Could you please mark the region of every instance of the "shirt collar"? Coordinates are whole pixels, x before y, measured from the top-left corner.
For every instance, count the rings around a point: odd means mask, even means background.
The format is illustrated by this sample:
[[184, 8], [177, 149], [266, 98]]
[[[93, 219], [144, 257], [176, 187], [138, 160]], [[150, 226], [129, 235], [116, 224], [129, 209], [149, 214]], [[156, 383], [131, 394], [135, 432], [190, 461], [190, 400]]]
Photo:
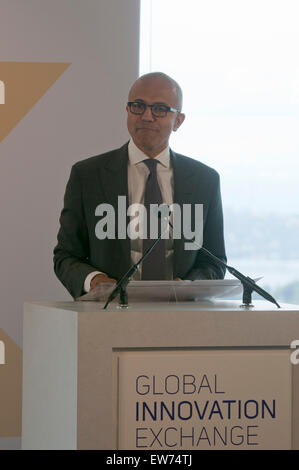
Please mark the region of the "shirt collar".
[[[130, 141], [128, 147], [128, 152], [129, 160], [132, 165], [136, 165], [144, 160], [149, 158], [144, 152], [137, 147], [132, 138]], [[170, 153], [169, 146], [167, 146], [162, 152], [155, 157], [155, 160], [158, 160], [164, 167], [169, 168], [170, 166]]]

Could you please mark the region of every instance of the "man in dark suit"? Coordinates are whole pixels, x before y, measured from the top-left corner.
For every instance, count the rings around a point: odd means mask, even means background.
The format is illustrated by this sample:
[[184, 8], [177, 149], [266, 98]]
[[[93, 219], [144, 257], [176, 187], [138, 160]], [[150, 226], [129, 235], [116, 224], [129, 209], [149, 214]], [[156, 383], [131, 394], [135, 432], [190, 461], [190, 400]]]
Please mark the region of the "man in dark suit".
[[[116, 282], [142, 254], [143, 241], [138, 237], [134, 239], [121, 236], [121, 218], [124, 217], [127, 227], [131, 221], [128, 206], [145, 203], [148, 180], [153, 178], [148, 160], [155, 160], [155, 177], [161, 201], [169, 205], [175, 204], [181, 207], [189, 204], [192, 208], [191, 225], [194, 231], [199, 229], [194, 210], [195, 205], [203, 204], [202, 238], [203, 246], [226, 262], [223, 234], [223, 223], [219, 176], [216, 171], [197, 161], [175, 153], [169, 147], [169, 138], [172, 132], [178, 130], [185, 118], [182, 112], [182, 93], [180, 87], [173, 79], [162, 73], [152, 73], [140, 77], [133, 85], [129, 93], [129, 100], [127, 106], [127, 123], [131, 141], [120, 148], [79, 162], [73, 166], [65, 193], [64, 206], [61, 214], [57, 245], [54, 250], [54, 267], [57, 276], [75, 299], [101, 282]], [[179, 238], [165, 240], [163, 256], [165, 260], [161, 279], [215, 279], [224, 277], [225, 270], [197, 249], [186, 249], [186, 240], [183, 233]], [[105, 204], [112, 208], [115, 215], [115, 236], [102, 238], [98, 235], [96, 227], [100, 216], [104, 214], [98, 210]], [[142, 272], [136, 277], [143, 279]]]

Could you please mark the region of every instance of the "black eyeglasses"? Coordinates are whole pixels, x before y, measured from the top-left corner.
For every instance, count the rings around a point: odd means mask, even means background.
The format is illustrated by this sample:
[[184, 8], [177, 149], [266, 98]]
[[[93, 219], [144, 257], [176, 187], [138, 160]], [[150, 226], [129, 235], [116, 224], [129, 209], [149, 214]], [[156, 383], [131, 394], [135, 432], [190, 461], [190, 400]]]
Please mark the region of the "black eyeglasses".
[[139, 115], [143, 115], [148, 107], [151, 109], [151, 112], [154, 117], [164, 117], [166, 116], [168, 112], [179, 112], [179, 110], [170, 107], [164, 104], [155, 103], [151, 105], [147, 104], [143, 102], [136, 101], [132, 101], [127, 103], [131, 113], [134, 114]]

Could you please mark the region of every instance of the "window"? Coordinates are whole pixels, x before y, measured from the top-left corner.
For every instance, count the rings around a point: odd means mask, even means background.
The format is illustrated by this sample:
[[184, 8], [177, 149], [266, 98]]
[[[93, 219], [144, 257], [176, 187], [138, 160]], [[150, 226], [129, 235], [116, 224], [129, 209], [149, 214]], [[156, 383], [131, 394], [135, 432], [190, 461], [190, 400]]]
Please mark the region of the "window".
[[183, 88], [186, 120], [178, 132], [173, 135], [171, 145], [174, 150], [199, 160], [214, 168], [220, 173], [225, 225], [225, 233], [228, 264], [251, 277], [264, 276], [258, 283], [281, 302], [299, 303], [299, 98], [299, 30], [298, 26], [299, 4], [298, 0], [189, 0], [185, 2], [177, 0], [141, 0], [141, 13], [140, 75], [152, 71], [163, 71], [177, 80]]

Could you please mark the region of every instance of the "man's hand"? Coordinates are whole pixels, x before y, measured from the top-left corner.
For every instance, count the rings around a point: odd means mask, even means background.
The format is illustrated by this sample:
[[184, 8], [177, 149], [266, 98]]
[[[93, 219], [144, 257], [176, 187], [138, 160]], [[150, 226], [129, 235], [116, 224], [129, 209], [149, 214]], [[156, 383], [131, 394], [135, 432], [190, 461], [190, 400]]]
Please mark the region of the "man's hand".
[[98, 274], [93, 277], [90, 283], [90, 290], [91, 290], [97, 286], [98, 284], [105, 283], [114, 283], [116, 282], [115, 279], [110, 278], [105, 274], [101, 274], [103, 273], [99, 274]]

